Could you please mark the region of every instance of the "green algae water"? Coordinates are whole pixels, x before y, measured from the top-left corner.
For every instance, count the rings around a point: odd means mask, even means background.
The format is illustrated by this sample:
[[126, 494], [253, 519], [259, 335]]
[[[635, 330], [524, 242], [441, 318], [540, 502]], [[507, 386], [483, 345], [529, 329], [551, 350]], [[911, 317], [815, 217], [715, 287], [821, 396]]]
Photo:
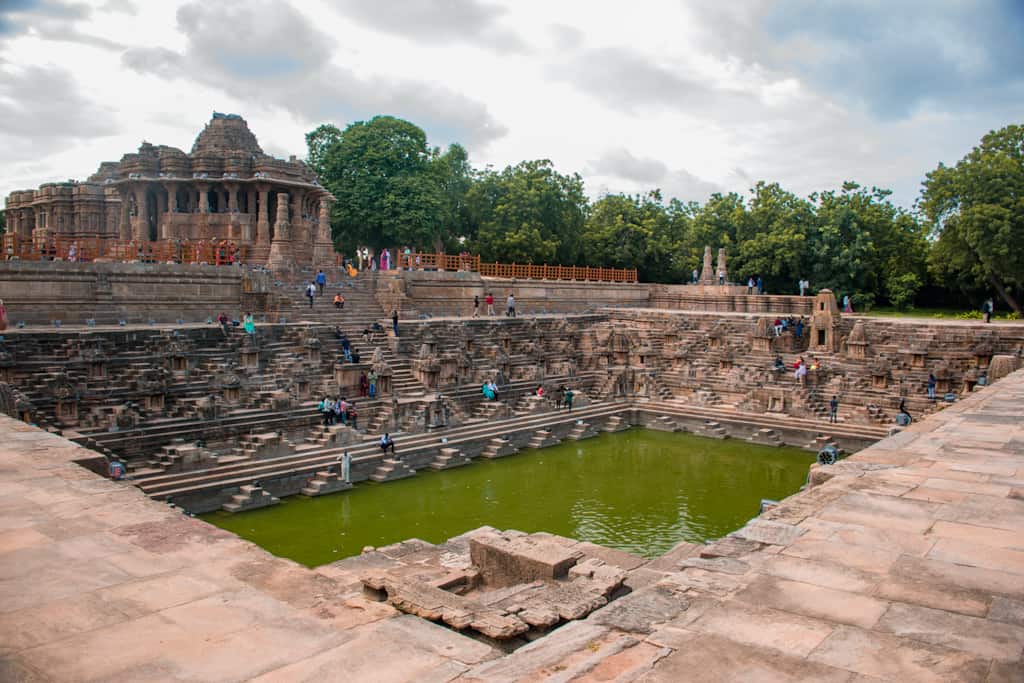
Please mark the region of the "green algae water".
[[313, 567], [360, 553], [364, 546], [383, 546], [413, 537], [437, 543], [483, 525], [532, 532], [545, 531], [619, 549], [650, 558], [664, 553], [680, 541], [701, 542], [726, 535], [758, 514], [761, 498], [780, 499], [797, 491], [804, 482], [814, 454], [793, 448], [760, 446], [737, 440], [716, 440], [684, 434], [634, 429], [491, 460], [479, 458], [468, 466], [439, 472], [424, 469], [415, 477], [381, 484], [364, 482], [345, 492], [314, 498], [290, 496], [274, 507], [237, 514], [214, 512], [201, 517], [276, 554]]

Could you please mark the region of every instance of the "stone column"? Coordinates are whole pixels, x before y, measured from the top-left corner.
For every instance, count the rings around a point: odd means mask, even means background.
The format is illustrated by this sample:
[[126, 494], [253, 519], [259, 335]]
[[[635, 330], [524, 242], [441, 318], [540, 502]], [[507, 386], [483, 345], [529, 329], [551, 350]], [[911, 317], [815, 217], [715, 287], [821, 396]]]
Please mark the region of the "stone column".
[[270, 228], [268, 212], [269, 198], [269, 189], [263, 185], [257, 186], [259, 196], [257, 226], [257, 242], [260, 244], [267, 244], [270, 240]]
[[131, 228], [130, 203], [131, 197], [129, 189], [120, 191], [121, 203], [119, 234], [120, 240], [127, 240], [131, 238]]
[[197, 189], [199, 193], [199, 212], [202, 214], [209, 214], [209, 196], [208, 198], [209, 185], [202, 184], [197, 186]]
[[278, 193], [276, 219], [274, 226], [274, 237], [272, 241], [268, 261], [269, 266], [276, 271], [287, 271], [292, 269], [295, 264], [292, 250], [291, 233], [288, 211], [289, 203], [289, 197], [287, 193]]
[[700, 278], [700, 283], [706, 285], [715, 283], [716, 279], [716, 275], [712, 269], [712, 258], [711, 247], [706, 245], [703, 258], [703, 263]]
[[227, 194], [227, 205], [229, 213], [237, 213], [239, 209], [238, 204], [238, 185], [229, 185], [226, 190]]
[[330, 226], [330, 197], [325, 195], [320, 198], [318, 207], [319, 215], [317, 228], [314, 239], [314, 267], [329, 267], [334, 265], [334, 249]]
[[133, 229], [134, 238], [139, 241], [148, 241], [148, 230], [146, 204], [146, 186], [139, 184], [132, 188], [133, 195], [135, 199], [136, 213]]
[[163, 219], [161, 234], [162, 239], [172, 239], [177, 237], [174, 225], [174, 214], [178, 211], [177, 198], [177, 184], [172, 182], [168, 182], [162, 184], [167, 194], [166, 209]]

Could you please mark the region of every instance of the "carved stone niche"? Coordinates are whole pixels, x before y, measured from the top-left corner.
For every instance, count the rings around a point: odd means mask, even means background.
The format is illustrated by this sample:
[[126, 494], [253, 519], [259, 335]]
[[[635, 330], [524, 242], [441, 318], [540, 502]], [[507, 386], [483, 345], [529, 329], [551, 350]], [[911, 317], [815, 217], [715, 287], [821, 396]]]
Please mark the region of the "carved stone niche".
[[306, 360], [315, 363], [319, 363], [321, 358], [321, 341], [312, 328], [306, 328], [303, 334], [303, 347], [305, 352]]
[[258, 368], [259, 364], [259, 350], [252, 335], [247, 334], [243, 337], [240, 349], [240, 363], [243, 368]]
[[948, 366], [944, 364], [938, 367], [934, 372], [936, 379], [936, 392], [943, 395], [950, 392], [951, 384], [951, 372]]
[[55, 400], [55, 412], [58, 422], [68, 425], [74, 425], [78, 423], [78, 396], [66, 373], [61, 372], [56, 381], [54, 386], [53, 393]]
[[733, 365], [733, 360], [731, 356], [725, 355], [724, 354], [719, 357], [719, 371], [727, 371], [732, 369]]
[[888, 362], [884, 360], [880, 360], [872, 364], [870, 371], [873, 389], [884, 389], [887, 387], [890, 368]]
[[163, 412], [165, 405], [165, 397], [163, 393], [158, 393], [145, 396], [143, 400], [145, 408], [149, 412]]
[[977, 369], [969, 369], [964, 374], [962, 380], [962, 394], [969, 394], [977, 384], [979, 375]]
[[766, 411], [771, 412], [780, 413], [785, 411], [785, 390], [781, 389], [767, 389], [767, 400]]
[[174, 354], [169, 357], [169, 362], [171, 371], [176, 372], [183, 372], [188, 370], [188, 358], [183, 354]]
[[726, 331], [721, 323], [716, 323], [709, 333], [708, 336], [708, 347], [711, 349], [720, 349], [724, 345], [724, 341], [726, 337]]
[[868, 344], [865, 325], [863, 321], [857, 321], [854, 326], [852, 331], [846, 342], [848, 355], [852, 358], [863, 360], [867, 358], [867, 352]]
[[810, 350], [836, 352], [838, 345], [837, 333], [841, 316], [833, 293], [828, 289], [822, 289], [816, 294], [813, 305], [813, 312], [811, 318], [811, 329]]
[[772, 322], [766, 318], [759, 318], [752, 339], [752, 352], [770, 353], [772, 349], [772, 343], [775, 338]]
[[973, 347], [972, 352], [974, 356], [976, 368], [983, 369], [988, 368], [995, 350], [991, 341], [987, 339], [982, 339]]
[[911, 367], [916, 368], [924, 368], [926, 363], [927, 355], [928, 351], [927, 347], [920, 345], [914, 345], [908, 350], [911, 360]]

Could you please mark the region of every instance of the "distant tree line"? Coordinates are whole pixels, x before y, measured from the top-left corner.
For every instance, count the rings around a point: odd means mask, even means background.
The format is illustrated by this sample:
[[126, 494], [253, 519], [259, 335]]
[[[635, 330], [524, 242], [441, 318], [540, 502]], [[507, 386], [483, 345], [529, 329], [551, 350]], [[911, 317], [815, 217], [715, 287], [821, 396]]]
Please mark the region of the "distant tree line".
[[340, 252], [360, 244], [376, 247], [408, 246], [427, 251], [470, 251], [489, 261], [637, 268], [642, 281], [676, 283], [688, 280], [692, 270], [700, 267], [705, 244], [727, 249], [731, 279], [745, 283], [748, 277], [761, 277], [768, 292], [795, 293], [800, 279], [851, 297], [856, 306], [975, 305], [994, 293], [1020, 315], [1020, 295], [1024, 282], [1024, 127], [1013, 125], [986, 135], [978, 146], [954, 167], [940, 165], [926, 177], [919, 202], [911, 211], [892, 204], [888, 190], [846, 182], [841, 188], [799, 197], [775, 183], [759, 181], [747, 195], [715, 193], [703, 204], [664, 198], [657, 189], [639, 195], [609, 194], [589, 202], [580, 174], [559, 174], [548, 160], [524, 161], [501, 170], [472, 168], [462, 145], [431, 149], [423, 130], [412, 123], [386, 115], [350, 124], [344, 131], [327, 123], [307, 134], [308, 162], [337, 200], [331, 211], [332, 235]]

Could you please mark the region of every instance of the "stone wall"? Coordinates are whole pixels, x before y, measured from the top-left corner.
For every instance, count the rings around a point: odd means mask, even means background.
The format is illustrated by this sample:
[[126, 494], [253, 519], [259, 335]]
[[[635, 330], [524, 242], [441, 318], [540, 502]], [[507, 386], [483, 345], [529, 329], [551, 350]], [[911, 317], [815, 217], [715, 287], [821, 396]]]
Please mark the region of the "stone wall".
[[503, 315], [508, 294], [513, 293], [516, 299], [517, 311], [524, 314], [567, 312], [582, 312], [604, 306], [648, 306], [649, 285], [641, 283], [608, 283], [543, 280], [517, 280], [482, 277], [476, 272], [453, 272], [407, 271], [392, 274], [393, 280], [387, 286], [395, 290], [399, 298], [417, 311], [434, 315], [468, 315], [472, 313], [474, 295], [480, 297], [482, 315], [486, 314], [485, 297], [488, 292], [494, 293], [496, 314]]
[[60, 261], [0, 261], [0, 292], [7, 308], [9, 324], [13, 326], [20, 320], [30, 324], [48, 324], [55, 319], [67, 324], [83, 325], [87, 319], [95, 319], [98, 324], [114, 324], [121, 319], [136, 323], [149, 321], [172, 322], [183, 319], [187, 322], [201, 322], [223, 310], [236, 317], [243, 303], [243, 290], [247, 290], [245, 304], [254, 308], [266, 307], [269, 299], [269, 287], [244, 281], [246, 277], [257, 280], [266, 276], [258, 273], [246, 275], [241, 268], [194, 265], [119, 263], [71, 263]]
[[702, 311], [743, 312], [759, 312], [792, 315], [810, 315], [814, 300], [813, 296], [761, 295], [746, 295], [746, 288], [733, 285], [665, 285], [655, 284], [650, 286], [650, 308]]

